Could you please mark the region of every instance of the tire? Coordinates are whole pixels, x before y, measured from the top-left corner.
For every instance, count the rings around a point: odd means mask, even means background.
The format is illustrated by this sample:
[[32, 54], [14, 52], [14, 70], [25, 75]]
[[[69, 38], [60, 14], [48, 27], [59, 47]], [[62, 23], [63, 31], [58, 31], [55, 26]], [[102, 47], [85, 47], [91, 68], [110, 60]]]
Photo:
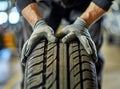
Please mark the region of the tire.
[[89, 56], [83, 48], [77, 41], [67, 44], [60, 43], [52, 44], [46, 42], [48, 41], [43, 40], [36, 46], [30, 55], [27, 59], [25, 67], [24, 80], [24, 89], [98, 89], [97, 82], [96, 71], [95, 64], [92, 59], [91, 56]]

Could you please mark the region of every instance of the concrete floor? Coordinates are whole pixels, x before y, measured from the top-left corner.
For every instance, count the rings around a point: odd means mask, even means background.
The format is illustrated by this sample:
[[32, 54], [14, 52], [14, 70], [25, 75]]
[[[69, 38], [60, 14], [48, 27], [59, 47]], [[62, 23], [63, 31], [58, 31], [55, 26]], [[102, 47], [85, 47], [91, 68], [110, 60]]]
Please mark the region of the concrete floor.
[[120, 89], [120, 46], [113, 45], [107, 44], [105, 41], [104, 44], [102, 48], [102, 52], [104, 56], [105, 60], [105, 62], [103, 74], [103, 87], [102, 85], [103, 89]]
[[[105, 41], [102, 48], [102, 52], [104, 56], [105, 60], [105, 62], [103, 74], [103, 82], [102, 89], [120, 89], [120, 46], [113, 45], [107, 44], [107, 42]], [[20, 89], [20, 85], [22, 74], [21, 72], [20, 61], [18, 58], [18, 56], [14, 55], [14, 56], [10, 63], [11, 64], [10, 68], [11, 68], [10, 78], [4, 85], [0, 86], [0, 89]], [[13, 52], [16, 53], [16, 51]]]

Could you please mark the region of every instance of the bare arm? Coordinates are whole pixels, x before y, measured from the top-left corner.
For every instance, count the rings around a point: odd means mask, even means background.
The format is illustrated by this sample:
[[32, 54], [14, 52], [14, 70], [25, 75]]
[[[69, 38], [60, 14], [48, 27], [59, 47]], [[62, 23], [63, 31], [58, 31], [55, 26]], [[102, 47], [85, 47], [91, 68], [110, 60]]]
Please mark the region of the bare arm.
[[33, 27], [33, 26], [37, 20], [41, 19], [42, 17], [42, 16], [38, 7], [36, 3], [32, 3], [27, 6], [22, 10], [22, 14], [26, 19], [32, 27]]
[[[96, 3], [91, 2], [91, 3], [87, 9], [80, 17], [83, 19], [90, 25], [101, 16], [105, 13], [105, 10], [104, 10], [95, 4]], [[31, 3], [31, 4], [24, 8], [22, 11], [23, 16], [24, 16], [31, 25], [32, 27], [34, 25], [37, 20], [42, 18], [42, 16], [38, 7], [36, 3]]]
[[91, 3], [87, 9], [80, 17], [85, 20], [88, 24], [89, 25], [90, 25], [101, 16], [106, 12], [101, 8], [99, 7], [94, 3], [92, 1]]

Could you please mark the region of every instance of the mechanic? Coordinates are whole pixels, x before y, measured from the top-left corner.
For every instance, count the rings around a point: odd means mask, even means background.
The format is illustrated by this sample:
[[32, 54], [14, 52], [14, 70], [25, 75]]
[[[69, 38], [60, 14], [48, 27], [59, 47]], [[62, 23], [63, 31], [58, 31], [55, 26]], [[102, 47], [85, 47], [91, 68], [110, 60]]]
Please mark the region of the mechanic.
[[[17, 8], [22, 14], [32, 27], [33, 29], [33, 31], [30, 37], [26, 42], [23, 47], [21, 59], [24, 60], [25, 57], [29, 55], [36, 42], [43, 37], [44, 37], [50, 42], [56, 42], [57, 40], [57, 39], [54, 34], [54, 32], [58, 27], [60, 24], [62, 17], [71, 22], [71, 25], [68, 25], [62, 29], [61, 34], [67, 34], [62, 38], [62, 42], [64, 43], [69, 42], [77, 37], [87, 52], [88, 54], [93, 56], [94, 60], [98, 60], [96, 64], [96, 67], [98, 79], [98, 83], [99, 89], [101, 89], [101, 74], [103, 63], [102, 57], [100, 55], [100, 49], [102, 42], [102, 36], [100, 27], [101, 21], [100, 17], [109, 9], [111, 5], [113, 0], [49, 0], [47, 1], [51, 1], [52, 9], [50, 14], [47, 19], [44, 19], [42, 15], [42, 13], [39, 9], [38, 5], [35, 0], [16, 0], [16, 6]], [[78, 17], [75, 18], [75, 21], [69, 18], [72, 12], [75, 12], [73, 11], [77, 11], [81, 13]], [[43, 0], [46, 1], [48, 0]], [[96, 50], [97, 47], [97, 52]]]

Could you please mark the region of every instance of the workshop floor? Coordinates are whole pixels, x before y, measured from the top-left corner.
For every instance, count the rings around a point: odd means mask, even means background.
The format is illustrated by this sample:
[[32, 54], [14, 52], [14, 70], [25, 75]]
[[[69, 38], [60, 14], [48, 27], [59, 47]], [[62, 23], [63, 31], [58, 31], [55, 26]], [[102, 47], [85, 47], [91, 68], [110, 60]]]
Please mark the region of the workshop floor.
[[102, 84], [103, 89], [120, 89], [120, 44], [119, 47], [115, 45], [110, 44], [112, 45], [106, 43], [105, 41], [102, 48], [102, 52], [104, 56], [105, 60], [105, 62], [103, 74], [103, 86]]
[[[102, 89], [120, 89], [120, 46], [113, 45], [107, 44], [107, 42], [105, 41], [102, 48], [102, 52], [104, 56], [105, 60], [105, 62], [103, 74], [103, 82]], [[13, 59], [10, 62], [10, 67], [11, 71], [10, 76], [11, 76], [10, 78], [4, 85], [0, 85], [0, 89], [20, 89], [20, 85], [22, 74], [21, 72], [20, 61], [18, 57], [19, 56], [14, 55]], [[14, 53], [16, 53], [15, 51]]]

